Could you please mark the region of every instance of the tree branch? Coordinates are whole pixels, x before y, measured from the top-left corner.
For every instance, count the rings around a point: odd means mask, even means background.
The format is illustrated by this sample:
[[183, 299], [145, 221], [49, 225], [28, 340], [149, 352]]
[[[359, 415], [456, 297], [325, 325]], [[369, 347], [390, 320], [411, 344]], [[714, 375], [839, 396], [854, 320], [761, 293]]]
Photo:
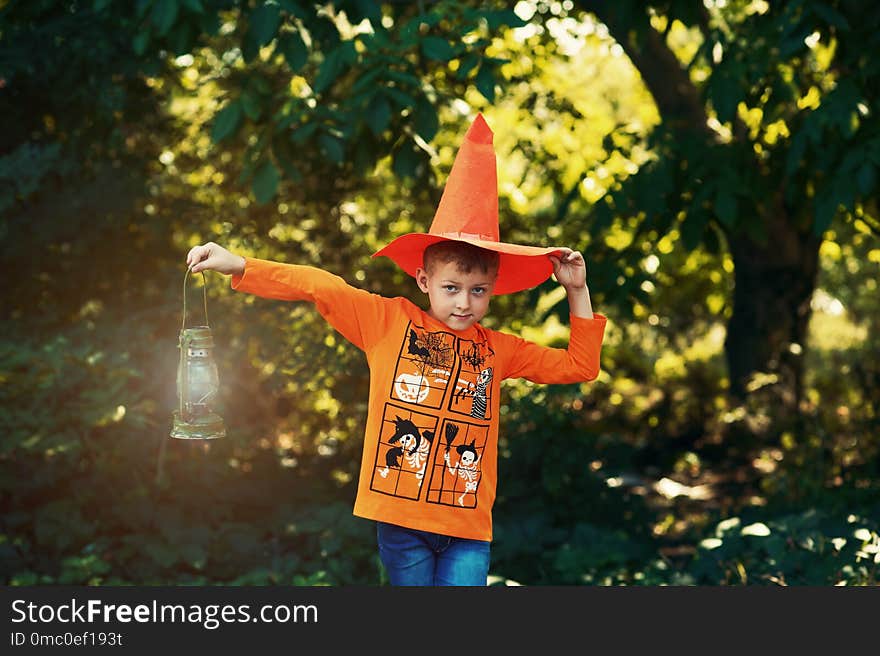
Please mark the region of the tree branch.
[[651, 26], [646, 12], [630, 12], [623, 14], [621, 4], [599, 0], [582, 0], [579, 4], [583, 9], [593, 14], [605, 25], [639, 71], [645, 84], [652, 95], [665, 122], [676, 130], [696, 132], [714, 140], [718, 137], [707, 125], [707, 116], [698, 91], [679, 61], [658, 32]]

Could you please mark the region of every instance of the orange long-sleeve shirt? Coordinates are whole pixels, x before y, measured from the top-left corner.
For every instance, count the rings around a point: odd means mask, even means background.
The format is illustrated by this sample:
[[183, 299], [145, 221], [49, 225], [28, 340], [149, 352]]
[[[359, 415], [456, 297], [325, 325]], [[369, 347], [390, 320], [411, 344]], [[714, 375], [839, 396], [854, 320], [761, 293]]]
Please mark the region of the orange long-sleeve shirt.
[[595, 313], [593, 320], [570, 315], [571, 331], [568, 349], [549, 348], [476, 324], [464, 331], [455, 331], [402, 297], [386, 298], [348, 285], [342, 278], [316, 268], [247, 258], [243, 276], [232, 276], [232, 289], [272, 299], [313, 302], [322, 316], [343, 336], [366, 353], [370, 374], [369, 404], [357, 495], [353, 512], [357, 516], [451, 536], [489, 541], [492, 537], [492, 508], [496, 493], [500, 381], [520, 377], [539, 383], [572, 383], [593, 380], [598, 376], [606, 317]]

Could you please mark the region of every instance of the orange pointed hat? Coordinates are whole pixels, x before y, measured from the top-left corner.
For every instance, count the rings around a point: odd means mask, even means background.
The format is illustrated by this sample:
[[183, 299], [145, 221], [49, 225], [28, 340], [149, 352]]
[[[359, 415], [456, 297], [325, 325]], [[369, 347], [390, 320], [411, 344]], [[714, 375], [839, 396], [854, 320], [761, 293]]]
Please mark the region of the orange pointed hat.
[[427, 246], [442, 241], [461, 241], [486, 249], [498, 252], [500, 257], [498, 274], [493, 294], [511, 293], [536, 286], [549, 278], [553, 270], [549, 255], [561, 249], [550, 247], [536, 247], [500, 242], [496, 162], [493, 144], [493, 133], [481, 115], [477, 115], [469, 129], [456, 156], [434, 218], [428, 233], [411, 233], [400, 236], [378, 251], [372, 257], [387, 256], [409, 274], [415, 277], [417, 268], [423, 267], [423, 253]]

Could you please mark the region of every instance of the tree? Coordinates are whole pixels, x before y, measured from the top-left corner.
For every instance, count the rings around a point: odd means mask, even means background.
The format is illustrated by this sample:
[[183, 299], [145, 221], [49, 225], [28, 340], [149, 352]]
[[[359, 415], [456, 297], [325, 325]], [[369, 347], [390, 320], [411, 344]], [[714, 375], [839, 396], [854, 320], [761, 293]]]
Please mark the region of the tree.
[[214, 118], [211, 134], [214, 143], [246, 143], [239, 181], [250, 183], [258, 202], [264, 203], [274, 197], [282, 178], [298, 182], [311, 175], [363, 181], [377, 161], [391, 154], [397, 176], [430, 180], [429, 144], [438, 130], [437, 111], [473, 84], [492, 99], [501, 62], [484, 54], [493, 32], [521, 22], [511, 10], [453, 2], [384, 4], [367, 0], [352, 0], [319, 5], [289, 0], [246, 3], [165, 1], [139, 4], [138, 16], [147, 26], [134, 37], [135, 48], [142, 52], [161, 51], [184, 56], [204, 48], [212, 49], [216, 63], [216, 83], [226, 91], [227, 100]]
[[796, 409], [800, 397], [806, 334], [822, 236], [838, 213], [878, 232], [875, 203], [871, 199], [880, 158], [880, 132], [876, 116], [880, 68], [870, 55], [878, 45], [879, 8], [850, 0], [821, 1], [699, 3], [673, 0], [647, 5], [634, 1], [608, 2], [583, 0], [574, 4], [602, 20], [639, 70], [658, 107], [662, 120], [650, 139], [656, 158], [609, 194], [596, 208], [599, 224], [609, 225], [615, 215], [639, 217], [636, 240], [677, 233], [684, 247], [728, 248], [734, 261], [735, 287], [725, 346], [732, 397], [743, 401], [760, 372], [774, 381], [785, 408]]
[[[19, 127], [0, 136], [0, 206], [5, 256], [24, 271], [39, 275], [31, 253], [97, 230], [85, 228], [83, 221], [104, 221], [108, 211], [122, 208], [141, 192], [167, 144], [180, 141], [193, 126], [176, 123], [168, 109], [173, 99], [193, 95], [192, 83], [180, 71], [192, 67], [207, 91], [201, 98], [209, 110], [194, 127], [208, 132], [215, 146], [213, 158], [227, 191], [249, 189], [259, 205], [278, 198], [280, 190], [288, 201], [323, 198], [329, 207], [371, 182], [375, 164], [390, 155], [397, 176], [418, 180], [425, 196], [437, 192], [429, 165], [431, 142], [438, 128], [438, 111], [473, 85], [489, 98], [494, 97], [501, 61], [485, 55], [492, 33], [520, 21], [511, 10], [482, 3], [386, 3], [356, 0], [319, 5], [293, 0], [139, 0], [135, 3], [109, 0], [13, 0], [0, 7], [0, 60], [4, 63], [0, 88], [0, 112], [5, 124]], [[10, 304], [21, 311], [32, 301], [24, 293]], [[62, 211], [74, 202], [86, 209], [72, 217]], [[271, 211], [259, 218], [270, 228]]]
[[[316, 161], [319, 174], [367, 176], [375, 163], [390, 153], [398, 176], [429, 178], [428, 145], [438, 130], [437, 111], [473, 84], [491, 100], [494, 96], [501, 61], [484, 55], [493, 32], [522, 23], [511, 10], [482, 3], [388, 3], [354, 0], [319, 5], [293, 0], [140, 0], [134, 3], [99, 0], [88, 2], [45, 0], [26, 2], [12, 0], [0, 10], [4, 41], [0, 55], [5, 63], [3, 83], [4, 114], [26, 129], [4, 135], [4, 150], [74, 139], [79, 155], [121, 146], [120, 114], [131, 120], [150, 112], [148, 81], [173, 69], [175, 61], [202, 53], [213, 65], [213, 82], [227, 93], [210, 126], [213, 142], [229, 144], [237, 139], [246, 146], [240, 167], [240, 181], [250, 184], [259, 203], [274, 197], [281, 179], [300, 181]], [[66, 118], [84, 114], [93, 117], [85, 126], [68, 124]], [[16, 187], [5, 195], [7, 205], [23, 194]]]

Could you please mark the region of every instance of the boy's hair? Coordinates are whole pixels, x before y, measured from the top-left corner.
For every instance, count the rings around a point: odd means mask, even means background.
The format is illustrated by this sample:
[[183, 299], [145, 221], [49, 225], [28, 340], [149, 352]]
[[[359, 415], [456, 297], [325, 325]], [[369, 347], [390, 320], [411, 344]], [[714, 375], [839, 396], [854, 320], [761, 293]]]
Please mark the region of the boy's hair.
[[423, 254], [423, 267], [430, 273], [434, 264], [454, 262], [460, 272], [469, 273], [476, 268], [486, 274], [497, 275], [500, 258], [499, 253], [463, 242], [457, 241], [441, 241], [427, 247]]

